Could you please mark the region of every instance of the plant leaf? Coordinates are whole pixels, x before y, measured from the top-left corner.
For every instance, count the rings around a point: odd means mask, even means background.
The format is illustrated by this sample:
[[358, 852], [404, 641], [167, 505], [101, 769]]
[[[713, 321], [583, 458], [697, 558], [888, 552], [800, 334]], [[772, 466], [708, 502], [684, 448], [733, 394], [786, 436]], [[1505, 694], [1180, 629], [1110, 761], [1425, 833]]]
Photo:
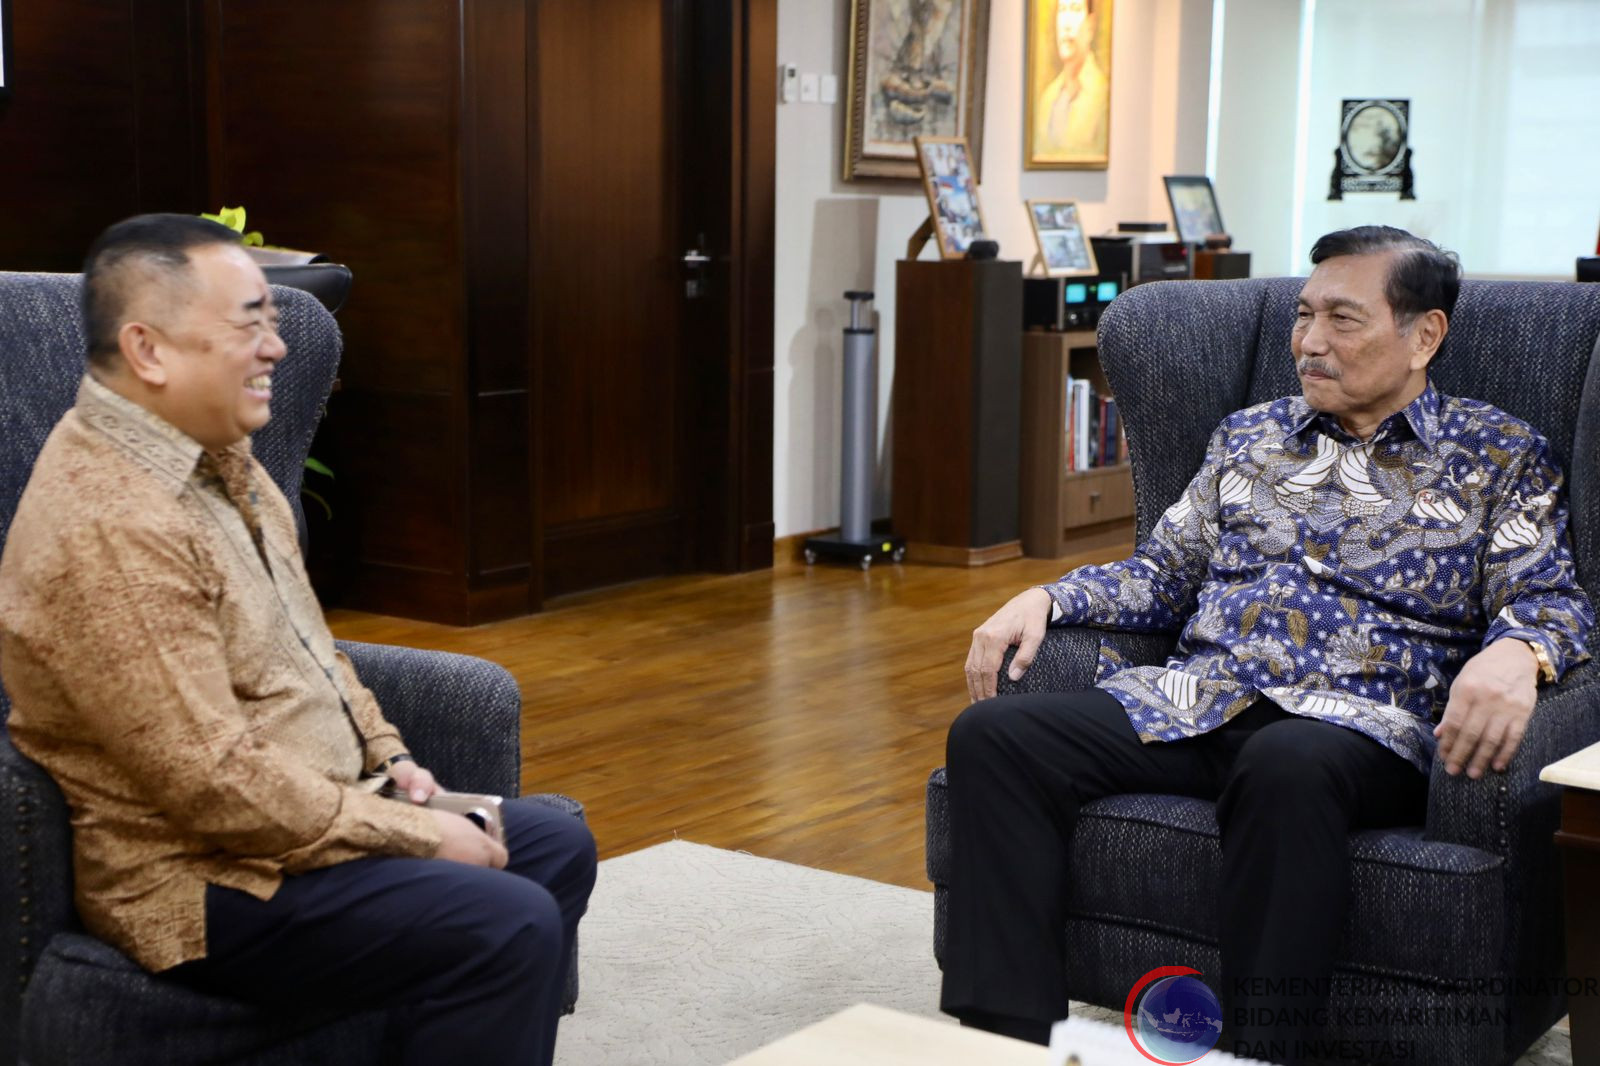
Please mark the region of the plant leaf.
[[307, 457], [304, 464], [307, 469], [331, 479], [335, 477], [334, 473], [324, 464], [318, 460], [312, 457]]
[[202, 217], [216, 222], [242, 234], [244, 230], [245, 220], [245, 209], [241, 207], [230, 208], [224, 206], [215, 214], [202, 214]]
[[1309, 635], [1308, 628], [1308, 622], [1305, 615], [1298, 609], [1288, 611], [1288, 629], [1291, 637], [1297, 646], [1304, 648]]
[[324, 511], [327, 519], [332, 520], [333, 514], [331, 507], [324, 498], [313, 490], [302, 487], [302, 496], [309, 497], [318, 503]]
[[1249, 605], [1243, 612], [1241, 620], [1241, 636], [1248, 637], [1258, 620], [1264, 604], [1257, 602]]

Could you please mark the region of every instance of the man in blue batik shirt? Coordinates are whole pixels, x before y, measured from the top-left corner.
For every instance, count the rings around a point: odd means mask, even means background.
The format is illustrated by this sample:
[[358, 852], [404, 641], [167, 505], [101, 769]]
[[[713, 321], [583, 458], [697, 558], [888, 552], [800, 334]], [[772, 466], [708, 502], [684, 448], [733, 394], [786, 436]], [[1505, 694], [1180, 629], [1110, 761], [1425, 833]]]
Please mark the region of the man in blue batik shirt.
[[[1290, 343], [1304, 394], [1233, 413], [1213, 433], [1201, 470], [1130, 560], [1076, 569], [1053, 584], [1021, 592], [975, 631], [965, 673], [973, 704], [952, 725], [947, 752], [953, 864], [942, 1008], [970, 1024], [1042, 1042], [1067, 1005], [1062, 953], [1067, 843], [1082, 803], [1114, 793], [1175, 793], [1216, 800], [1223, 854], [1220, 932], [1227, 1025], [1238, 1044], [1294, 1062], [1305, 1057], [1296, 1045], [1315, 1038], [1317, 997], [1255, 996], [1258, 989], [1325, 988], [1348, 901], [1348, 833], [1357, 828], [1422, 823], [1431, 761], [1472, 777], [1506, 769], [1534, 712], [1536, 689], [1583, 659], [1594, 612], [1573, 574], [1560, 473], [1545, 440], [1526, 423], [1484, 403], [1438, 394], [1426, 373], [1445, 336], [1459, 286], [1459, 263], [1430, 242], [1385, 226], [1330, 233], [1315, 244]], [[1183, 633], [1166, 667], [1128, 666], [1106, 650], [1092, 690], [994, 697], [1004, 651], [1017, 646], [1009, 676], [1021, 678], [1051, 623]], [[1250, 1020], [1274, 1017], [1292, 1024], [1260, 1030]]]

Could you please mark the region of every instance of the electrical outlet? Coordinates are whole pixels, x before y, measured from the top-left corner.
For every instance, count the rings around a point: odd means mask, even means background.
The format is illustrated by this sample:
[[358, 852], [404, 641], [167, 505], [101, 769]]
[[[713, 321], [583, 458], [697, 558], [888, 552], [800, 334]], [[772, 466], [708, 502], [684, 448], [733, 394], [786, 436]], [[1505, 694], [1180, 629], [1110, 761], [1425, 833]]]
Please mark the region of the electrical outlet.
[[838, 100], [838, 76], [831, 74], [825, 74], [821, 76], [820, 91], [820, 103], [827, 105], [836, 104]]
[[819, 76], [815, 73], [805, 73], [800, 76], [800, 101], [810, 103], [816, 103], [819, 99]]

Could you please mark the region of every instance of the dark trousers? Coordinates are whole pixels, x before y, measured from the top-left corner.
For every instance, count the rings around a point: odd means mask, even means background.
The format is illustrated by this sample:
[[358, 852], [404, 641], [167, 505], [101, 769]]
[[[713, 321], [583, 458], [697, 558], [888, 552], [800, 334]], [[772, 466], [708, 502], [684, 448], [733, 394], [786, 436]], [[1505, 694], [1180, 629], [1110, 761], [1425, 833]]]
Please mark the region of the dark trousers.
[[509, 863], [503, 871], [435, 859], [368, 857], [285, 879], [270, 901], [212, 884], [206, 893], [208, 957], [170, 970], [167, 975], [208, 991], [291, 1008], [300, 1005], [392, 1008], [389, 1037], [401, 1063], [431, 1066], [452, 1062], [528, 1066], [552, 1062], [561, 999], [578, 921], [584, 913], [596, 876], [595, 844], [587, 826], [569, 814], [531, 801], [511, 800], [503, 807]]
[[[1068, 878], [1094, 876], [1094, 870], [1068, 870], [1068, 844], [1082, 804], [1111, 794], [1150, 792], [1216, 800], [1223, 854], [1219, 909], [1225, 1032], [1264, 1058], [1263, 1044], [1278, 1043], [1272, 1057], [1295, 1062], [1294, 1043], [1317, 1036], [1308, 1014], [1323, 1004], [1314, 999], [1267, 994], [1289, 977], [1325, 984], [1330, 978], [1349, 893], [1348, 835], [1353, 828], [1420, 823], [1425, 813], [1427, 778], [1408, 762], [1352, 729], [1293, 716], [1263, 699], [1213, 733], [1174, 742], [1142, 743], [1117, 699], [1095, 688], [1079, 692], [1003, 696], [972, 705], [954, 722], [948, 738], [947, 773], [952, 850], [942, 1009], [958, 1016], [1017, 1018], [1046, 1022], [1066, 1016], [1068, 999], [1063, 960]], [[1258, 1025], [1299, 1016], [1301, 1025]]]

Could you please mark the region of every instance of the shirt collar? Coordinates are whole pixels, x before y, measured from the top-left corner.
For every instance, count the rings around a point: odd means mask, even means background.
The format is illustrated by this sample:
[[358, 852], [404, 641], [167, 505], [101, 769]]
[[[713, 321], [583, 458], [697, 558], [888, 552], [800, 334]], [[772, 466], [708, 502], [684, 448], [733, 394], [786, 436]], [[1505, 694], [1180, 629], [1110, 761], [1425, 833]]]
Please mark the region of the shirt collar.
[[[1408, 428], [1413, 436], [1429, 449], [1433, 448], [1438, 438], [1440, 399], [1430, 380], [1426, 384], [1423, 392], [1398, 413], [1385, 420], [1374, 435], [1374, 439], [1393, 439], [1402, 426]], [[1291, 411], [1292, 420], [1288, 436], [1297, 439], [1310, 427], [1315, 425], [1325, 433], [1337, 428], [1339, 434], [1348, 437], [1336, 420], [1311, 407], [1301, 398], [1297, 397]]]
[[[202, 445], [160, 417], [110, 389], [89, 374], [84, 375], [77, 395], [75, 411], [85, 424], [105, 435], [135, 459], [167, 481], [175, 494], [189, 482], [204, 451]], [[248, 455], [250, 450], [249, 437], [226, 449]]]

